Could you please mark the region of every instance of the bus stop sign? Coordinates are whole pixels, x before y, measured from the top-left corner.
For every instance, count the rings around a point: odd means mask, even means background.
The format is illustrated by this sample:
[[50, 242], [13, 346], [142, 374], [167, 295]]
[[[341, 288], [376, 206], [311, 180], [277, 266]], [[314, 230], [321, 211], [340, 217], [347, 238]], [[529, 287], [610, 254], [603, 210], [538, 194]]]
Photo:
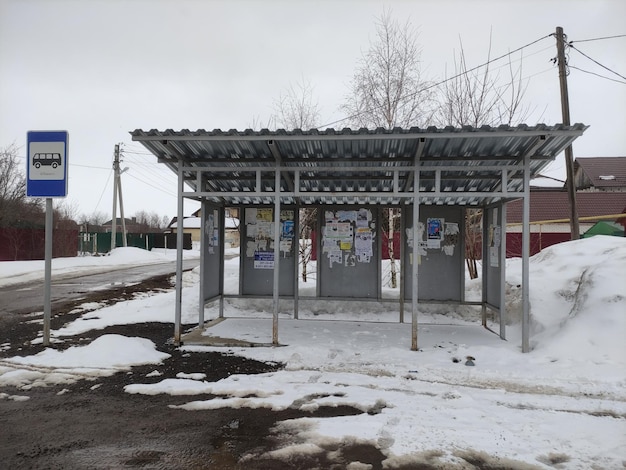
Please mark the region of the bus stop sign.
[[27, 136], [27, 196], [34, 197], [67, 197], [68, 137], [68, 131], [28, 131]]

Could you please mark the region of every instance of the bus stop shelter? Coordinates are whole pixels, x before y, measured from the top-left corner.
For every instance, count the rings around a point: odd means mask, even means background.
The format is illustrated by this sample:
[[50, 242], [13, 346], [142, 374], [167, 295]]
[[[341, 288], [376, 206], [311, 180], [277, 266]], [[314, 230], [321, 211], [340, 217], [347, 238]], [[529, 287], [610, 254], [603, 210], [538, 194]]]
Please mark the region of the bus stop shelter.
[[[522, 322], [522, 351], [529, 352], [529, 226], [530, 182], [588, 127], [581, 125], [554, 125], [446, 128], [375, 129], [243, 131], [135, 130], [130, 135], [178, 175], [178, 237], [182, 237], [184, 197], [201, 201], [202, 230], [198, 325], [204, 325], [204, 305], [218, 299], [223, 316], [224, 286], [224, 208], [240, 207], [241, 247], [239, 296], [270, 296], [273, 300], [272, 343], [278, 345], [279, 298], [293, 298], [295, 318], [298, 310], [298, 282], [299, 208], [318, 207], [318, 275], [317, 298], [346, 299], [380, 298], [380, 207], [401, 207], [402, 272], [400, 302], [402, 320], [405, 301], [411, 300], [411, 350], [417, 350], [418, 315], [419, 301], [463, 302], [465, 212], [467, 208], [482, 209], [482, 291], [483, 325], [487, 308], [499, 313], [500, 337], [505, 339], [505, 314], [506, 202], [519, 198], [523, 199]], [[180, 344], [182, 297], [182, 240], [178, 242], [174, 341]]]

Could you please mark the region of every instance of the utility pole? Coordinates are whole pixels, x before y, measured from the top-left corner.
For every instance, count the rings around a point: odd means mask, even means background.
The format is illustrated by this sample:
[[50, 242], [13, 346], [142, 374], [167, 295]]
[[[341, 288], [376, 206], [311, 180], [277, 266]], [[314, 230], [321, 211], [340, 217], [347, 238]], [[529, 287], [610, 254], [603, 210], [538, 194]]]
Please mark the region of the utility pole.
[[[567, 82], [567, 77], [565, 53], [565, 43], [566, 37], [561, 26], [556, 28], [557, 56], [557, 60], [559, 71], [561, 97], [562, 117], [564, 125], [569, 126], [570, 122], [569, 104]], [[576, 240], [580, 238], [579, 224], [576, 200], [576, 185], [574, 179], [573, 150], [571, 145], [568, 145], [565, 150], [566, 169], [567, 173], [566, 184], [570, 206], [570, 219], [571, 239]]]
[[127, 247], [126, 232], [121, 185], [121, 180], [120, 176], [122, 172], [120, 169], [120, 145], [116, 144], [114, 148], [114, 157], [113, 168], [114, 172], [113, 193], [112, 227], [111, 234], [111, 250], [116, 248], [117, 215], [117, 198], [119, 194], [121, 222], [122, 226], [122, 234], [123, 246]]

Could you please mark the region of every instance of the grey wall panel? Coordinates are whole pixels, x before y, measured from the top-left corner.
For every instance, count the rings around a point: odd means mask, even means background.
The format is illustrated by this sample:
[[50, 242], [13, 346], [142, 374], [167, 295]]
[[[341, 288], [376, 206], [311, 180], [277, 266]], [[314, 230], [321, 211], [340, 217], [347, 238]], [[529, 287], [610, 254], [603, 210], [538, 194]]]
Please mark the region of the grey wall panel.
[[203, 297], [205, 301], [214, 297], [220, 294], [221, 286], [220, 278], [221, 272], [221, 257], [223, 241], [222, 237], [223, 231], [223, 208], [211, 205], [203, 201], [203, 221], [202, 240], [201, 247], [203, 251], [203, 263], [201, 267], [203, 271], [202, 279], [203, 281]]
[[[242, 232], [241, 251], [242, 255], [240, 259], [242, 265], [241, 274], [242, 278], [240, 284], [243, 295], [273, 295], [273, 267], [274, 263], [273, 248], [274, 231], [273, 226], [273, 208], [266, 206], [261, 207], [246, 207], [241, 215], [241, 228]], [[297, 212], [294, 207], [281, 207], [281, 254], [279, 262], [279, 296], [293, 296], [294, 292], [296, 263], [297, 263], [295, 236], [295, 219]]]
[[500, 246], [504, 232], [502, 225], [502, 216], [504, 208], [500, 206], [485, 208], [483, 218], [483, 224], [486, 224], [486, 230], [487, 238], [484, 242], [487, 244], [486, 249], [487, 259], [483, 260], [483, 270], [486, 270], [486, 284], [487, 292], [486, 298], [488, 303], [494, 306], [498, 307], [500, 303], [501, 272], [504, 260], [501, 259]]
[[320, 297], [355, 298], [378, 298], [380, 291], [380, 263], [378, 207], [374, 206], [324, 206], [320, 209], [319, 220], [321, 248], [318, 252], [319, 293]]
[[[423, 225], [421, 244], [422, 254], [419, 259], [418, 276], [418, 296], [420, 300], [455, 301], [459, 302], [463, 299], [464, 253], [464, 208], [457, 206], [440, 206], [420, 205], [420, 220]], [[404, 281], [405, 299], [412, 299], [412, 247], [412, 242], [405, 232], [403, 248], [404, 253], [403, 257], [405, 277]], [[413, 226], [413, 210], [404, 210], [402, 213], [405, 218], [406, 231], [409, 232]], [[439, 227], [436, 219], [443, 219], [443, 226]], [[431, 234], [428, 233], [429, 224], [431, 218]], [[436, 233], [440, 233], [440, 238], [436, 239]], [[454, 233], [457, 228], [459, 233]]]

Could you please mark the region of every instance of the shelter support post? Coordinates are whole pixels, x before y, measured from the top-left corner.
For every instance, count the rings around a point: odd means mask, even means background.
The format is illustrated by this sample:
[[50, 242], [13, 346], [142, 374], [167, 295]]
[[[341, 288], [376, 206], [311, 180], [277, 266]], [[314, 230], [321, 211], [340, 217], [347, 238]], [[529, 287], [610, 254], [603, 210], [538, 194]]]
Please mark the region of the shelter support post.
[[204, 293], [206, 257], [205, 253], [207, 239], [207, 235], [204, 228], [206, 223], [206, 205], [203, 201], [201, 204], [201, 213], [200, 248], [200, 268], [199, 291], [198, 318], [198, 325], [201, 329], [204, 323], [205, 291]]
[[184, 183], [183, 160], [178, 159], [178, 196], [177, 219], [177, 246], [176, 269], [176, 286], [175, 309], [175, 320], [174, 343], [180, 346], [181, 338], [182, 297], [183, 246], [183, 232], [184, 228], [183, 221], [184, 199], [183, 200]]
[[275, 187], [274, 210], [274, 254], [273, 277], [273, 310], [272, 333], [272, 345], [278, 345], [278, 325], [279, 303], [279, 288], [280, 278], [279, 273], [280, 251], [280, 183], [281, 176], [278, 164], [275, 169]]
[[404, 208], [400, 209], [401, 213], [400, 224], [400, 244], [399, 242], [400, 250], [400, 254], [399, 258], [403, 261], [400, 264], [400, 281], [399, 295], [400, 301], [399, 310], [399, 322], [404, 324], [405, 296], [405, 285], [404, 285], [406, 277], [406, 263], [404, 262], [405, 256], [403, 251], [407, 245], [406, 244], [405, 233], [406, 223], [405, 216], [406, 218], [406, 213]]
[[482, 305], [481, 310], [481, 322], [483, 327], [487, 327], [487, 323], [488, 283], [487, 281], [488, 277], [488, 261], [489, 257], [488, 246], [488, 241], [489, 237], [488, 233], [489, 219], [488, 221], [489, 213], [487, 206], [484, 206], [482, 210], [482, 235], [481, 240], [482, 258], [481, 281], [482, 279], [481, 300]]
[[526, 154], [524, 158], [524, 166], [523, 187], [524, 195], [523, 199], [522, 232], [522, 352], [529, 352], [530, 348], [529, 339], [529, 318], [530, 312], [529, 289], [529, 264], [530, 242], [530, 154]]
[[418, 162], [416, 161], [414, 173], [413, 219], [412, 236], [413, 241], [412, 254], [412, 316], [411, 339], [411, 350], [418, 351], [418, 344], [417, 340], [418, 328], [417, 322], [418, 314], [418, 297], [419, 293], [418, 286], [419, 282], [418, 277], [419, 251], [418, 226], [419, 222], [419, 175]]
[[300, 239], [300, 205], [298, 201], [294, 210], [294, 242], [295, 247], [294, 252], [295, 259], [294, 266], [295, 271], [294, 282], [294, 319], [299, 319], [299, 314], [298, 310], [299, 304], [299, 271], [300, 249], [301, 240]]
[[500, 339], [506, 340], [506, 241], [507, 237], [506, 232], [507, 221], [506, 208], [506, 203], [503, 203], [500, 208], [501, 216], [500, 225], [501, 229], [500, 250], [500, 277], [499, 308]]
[[[220, 295], [219, 300], [219, 318], [224, 318], [224, 312], [225, 274], [224, 276], [225, 268], [225, 254], [226, 216], [226, 211], [223, 206], [220, 211], [219, 252], [219, 281], [220, 285], [219, 290]], [[242, 211], [240, 211], [239, 213], [241, 218]]]

